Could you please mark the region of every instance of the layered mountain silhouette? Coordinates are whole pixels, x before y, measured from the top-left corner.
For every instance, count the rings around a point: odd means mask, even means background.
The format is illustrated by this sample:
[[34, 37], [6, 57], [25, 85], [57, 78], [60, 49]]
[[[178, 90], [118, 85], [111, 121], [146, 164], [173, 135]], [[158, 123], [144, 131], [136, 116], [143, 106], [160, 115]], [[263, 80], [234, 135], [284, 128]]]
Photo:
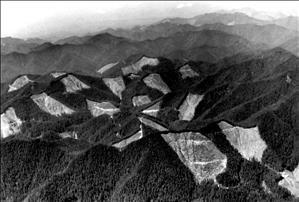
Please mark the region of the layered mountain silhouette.
[[47, 41], [37, 38], [33, 38], [25, 40], [17, 38], [7, 37], [3, 37], [5, 38], [1, 38], [1, 54], [6, 54], [14, 52], [25, 53], [31, 52], [33, 48], [40, 45], [41, 44], [46, 42]]
[[294, 38], [288, 40], [282, 44], [280, 46], [285, 49], [288, 50], [298, 56], [299, 54], [299, 38], [298, 36]]
[[209, 13], [200, 15], [190, 18], [168, 18], [161, 21], [164, 22], [168, 22], [176, 24], [190, 24], [195, 26], [199, 26], [205, 24], [221, 23], [226, 24], [232, 25], [237, 24], [265, 24], [266, 22], [262, 20], [256, 19], [248, 16], [248, 15], [238, 12], [234, 12], [236, 13]]
[[[237, 11], [229, 12], [208, 13], [189, 18], [170, 18], [164, 19], [152, 24], [133, 27], [132, 29], [126, 29], [122, 28], [118, 29], [112, 29], [110, 28], [100, 31], [100, 33], [109, 33], [115, 36], [118, 36], [140, 41], [150, 39], [155, 39], [161, 37], [166, 37], [179, 32], [194, 31], [198, 30], [198, 27], [208, 24], [222, 24], [230, 26], [237, 25], [243, 25], [247, 24], [254, 25], [269, 25], [269, 30], [264, 30], [268, 33], [270, 29], [275, 33], [279, 32], [281, 28], [277, 27], [274, 29], [273, 25], [277, 25], [294, 32], [298, 32], [299, 26], [299, 21], [298, 17], [294, 16], [283, 17], [275, 19], [271, 17], [259, 18], [255, 18], [256, 15], [262, 13], [252, 11], [244, 12], [249, 15]], [[7, 37], [5, 38], [1, 38], [1, 53], [6, 54], [14, 52], [27, 53], [31, 51], [36, 46], [48, 41], [37, 38], [30, 38], [26, 40], [15, 38]], [[85, 36], [72, 36], [58, 40], [52, 43], [61, 45], [66, 44], [82, 44], [95, 34], [89, 34]], [[253, 27], [247, 26], [245, 31]], [[249, 33], [253, 33], [252, 29]]]
[[115, 36], [118, 36], [131, 39], [134, 40], [141, 41], [150, 39], [151, 40], [162, 37], [167, 37], [180, 32], [187, 32], [196, 31], [199, 29], [198, 28], [189, 24], [178, 24], [167, 22], [160, 22], [162, 23], [157, 23], [147, 26], [137, 26], [131, 29], [107, 29], [102, 32], [104, 32], [109, 33]]
[[281, 45], [281, 44], [286, 42], [286, 39], [291, 39], [298, 35], [298, 32], [286, 29], [286, 28], [272, 24], [268, 25], [243, 24], [237, 25], [233, 25], [231, 26], [223, 24], [207, 24], [202, 26], [201, 25], [200, 29], [207, 30], [216, 30], [224, 32], [241, 36], [246, 39], [247, 39], [252, 42], [255, 43], [265, 44], [272, 48]]
[[168, 18], [161, 21], [162, 22], [168, 22], [176, 24], [188, 24], [196, 26], [200, 26], [206, 24], [210, 24], [219, 23], [228, 25], [245, 24], [254, 24], [258, 25], [275, 24], [286, 28], [292, 30], [298, 31], [299, 23], [299, 19], [297, 16], [293, 16], [283, 17], [277, 19], [273, 19], [263, 20], [252, 17], [249, 16], [243, 13], [239, 12], [229, 13], [226, 12], [222, 13], [209, 13], [200, 15], [190, 18]]
[[88, 39], [89, 39], [93, 36], [86, 36], [82, 37], [76, 36], [73, 36], [69, 37], [55, 41], [54, 44], [60, 44], [58, 45], [68, 44], [79, 45], [84, 43], [88, 41]]
[[[273, 24], [266, 25], [248, 24], [243, 24], [229, 25], [220, 23], [210, 24], [204, 24], [198, 27], [187, 24], [176, 24], [168, 22], [162, 23], [141, 27], [136, 27], [132, 29], [115, 29], [117, 30], [109, 29], [103, 31], [116, 36], [127, 38], [140, 41], [150, 39], [155, 39], [161, 37], [166, 37], [174, 34], [180, 32], [184, 32], [206, 30], [215, 30], [220, 31], [231, 34], [240, 36], [252, 42], [252, 43], [268, 45], [270, 47], [280, 46], [282, 44], [287, 42], [286, 38], [290, 40], [298, 36], [298, 32], [284, 28], [284, 27]], [[73, 43], [75, 44], [79, 41], [71, 41], [71, 40], [65, 43]], [[87, 39], [82, 37], [81, 44], [83, 39]]]
[[293, 30], [298, 31], [299, 27], [299, 18], [295, 16], [288, 16], [290, 17], [278, 18], [280, 19], [273, 20], [273, 24], [274, 23], [278, 25], [283, 26], [289, 29]]
[[[210, 62], [214, 62], [222, 58], [239, 53], [250, 52], [260, 47], [251, 44], [248, 40], [238, 36], [212, 30], [203, 30], [198, 32], [180, 32], [165, 38], [161, 37], [154, 40], [147, 40], [138, 42], [119, 37], [116, 37], [106, 33], [93, 36], [88, 39], [85, 43], [77, 45], [72, 44], [56, 45], [50, 45], [37, 51], [33, 51], [27, 54], [13, 53], [2, 56], [1, 77], [2, 81], [6, 81], [20, 74], [26, 73], [35, 74], [39, 74], [56, 70], [71, 71], [81, 71], [90, 74], [92, 74], [106, 64], [124, 61], [130, 56], [144, 54], [153, 57], [164, 56], [172, 59], [187, 60], [200, 60]], [[175, 54], [178, 52], [183, 54]]]

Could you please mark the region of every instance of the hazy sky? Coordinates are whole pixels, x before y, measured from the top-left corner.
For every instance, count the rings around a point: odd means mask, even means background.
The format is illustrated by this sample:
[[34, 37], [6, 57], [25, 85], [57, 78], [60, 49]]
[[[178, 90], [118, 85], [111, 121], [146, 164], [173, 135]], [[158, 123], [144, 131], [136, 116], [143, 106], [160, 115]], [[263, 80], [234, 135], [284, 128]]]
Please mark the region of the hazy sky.
[[264, 2], [260, 1], [256, 2], [248, 1], [236, 1], [226, 2], [222, 1], [198, 2], [190, 2], [186, 1], [174, 2], [169, 1], [163, 2], [139, 2], [135, 1], [127, 2], [123, 1], [119, 2], [115, 1], [60, 1], [1, 1], [1, 37], [10, 36], [23, 38], [34, 37], [63, 37], [75, 34], [84, 34], [88, 32], [95, 32], [107, 27], [121, 27], [132, 26], [137, 24], [150, 23], [166, 17], [191, 17], [198, 14], [220, 10], [227, 10], [247, 8], [274, 14], [294, 15], [298, 15], [299, 2], [291, 1], [293, 2], [279, 1], [274, 2], [266, 1]]

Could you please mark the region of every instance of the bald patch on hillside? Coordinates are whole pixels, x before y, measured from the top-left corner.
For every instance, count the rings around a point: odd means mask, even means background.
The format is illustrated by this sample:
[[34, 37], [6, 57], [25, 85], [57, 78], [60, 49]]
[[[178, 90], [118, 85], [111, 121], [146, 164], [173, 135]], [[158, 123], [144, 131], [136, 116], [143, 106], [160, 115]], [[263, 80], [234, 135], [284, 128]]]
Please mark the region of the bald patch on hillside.
[[60, 116], [64, 114], [73, 114], [75, 111], [57, 100], [53, 98], [45, 93], [40, 93], [42, 94], [32, 95], [31, 98], [38, 106], [41, 110], [55, 116]]
[[246, 159], [249, 160], [256, 159], [257, 161], [261, 161], [263, 154], [263, 153], [267, 147], [267, 146], [263, 139], [261, 138], [259, 130], [257, 126], [252, 128], [243, 128], [238, 126], [234, 126], [224, 121], [222, 121], [218, 124], [222, 131], [226, 136], [227, 139], [235, 149], [237, 149], [242, 156]]

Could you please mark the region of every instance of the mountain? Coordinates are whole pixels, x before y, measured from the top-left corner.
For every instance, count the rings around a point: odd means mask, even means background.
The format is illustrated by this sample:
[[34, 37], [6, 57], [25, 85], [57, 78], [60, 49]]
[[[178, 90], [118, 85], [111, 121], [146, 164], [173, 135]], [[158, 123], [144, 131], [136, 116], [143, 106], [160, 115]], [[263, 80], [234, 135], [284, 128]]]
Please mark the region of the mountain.
[[5, 38], [1, 38], [1, 55], [3, 54], [7, 54], [15, 52], [22, 53], [26, 53], [30, 52], [33, 48], [41, 44], [47, 42], [45, 41], [37, 38], [33, 38], [25, 40], [17, 38], [7, 37], [3, 37]]
[[[102, 31], [102, 33], [108, 33], [112, 35], [129, 39], [137, 41], [152, 40], [163, 37], [169, 37], [177, 33], [196, 31], [205, 30], [216, 30], [224, 32], [231, 34], [238, 35], [254, 43], [259, 44], [265, 44], [272, 48], [285, 42], [289, 39], [296, 37], [298, 34], [298, 32], [294, 30], [285, 28], [285, 27], [274, 24], [270, 24], [260, 25], [252, 23], [253, 24], [226, 24], [220, 23], [208, 24], [204, 24], [200, 26], [195, 26], [188, 24], [178, 24], [169, 22], [165, 22], [161, 21], [163, 22], [153, 24], [146, 26], [137, 26], [131, 29], [107, 29]], [[86, 42], [91, 36], [79, 37], [74, 36], [68, 38], [57, 41], [55, 44], [82, 44]]]
[[49, 48], [53, 46], [53, 44], [49, 42], [45, 42], [47, 43], [43, 43], [34, 47], [30, 50], [30, 52], [39, 51], [41, 51], [45, 49]]
[[[108, 33], [114, 36], [121, 37], [137, 41], [152, 40], [162, 37], [167, 37], [179, 32], [185, 32], [196, 31], [199, 30], [197, 29], [198, 28], [188, 24], [180, 25], [169, 23], [155, 23], [153, 24], [141, 26], [136, 26], [130, 29], [126, 29], [122, 28], [114, 29], [110, 28], [102, 30], [100, 33]], [[77, 44], [77, 45], [85, 43], [88, 39], [92, 37], [93, 36], [86, 36], [80, 37], [76, 36], [72, 36], [67, 38], [56, 41], [55, 44], [61, 44], [59, 45], [68, 44]]]
[[284, 27], [290, 30], [297, 31], [298, 31], [299, 25], [299, 17], [295, 16], [283, 16], [279, 18], [264, 20], [252, 17], [244, 13], [247, 13], [245, 12], [218, 12], [214, 13], [208, 13], [192, 17], [193, 18], [167, 18], [159, 22], [165, 23], [166, 22], [176, 24], [187, 24], [195, 26], [200, 26], [206, 24], [215, 24], [219, 23], [227, 25], [250, 24], [260, 25], [273, 24]]
[[299, 37], [295, 37], [293, 38], [289, 40], [288, 40], [282, 44], [280, 46], [285, 49], [289, 51], [298, 56], [299, 56]]
[[248, 16], [245, 14], [238, 12], [234, 12], [236, 13], [208, 13], [200, 15], [190, 18], [168, 18], [161, 21], [162, 22], [166, 22], [176, 24], [188, 24], [196, 26], [199, 26], [205, 24], [209, 24], [220, 23], [229, 25], [242, 24], [265, 24], [265, 21], [256, 19]]
[[[214, 63], [188, 61], [181, 65], [163, 57], [143, 57], [138, 59], [131, 57], [129, 64], [113, 64], [106, 67], [106, 71], [115, 68], [119, 70], [117, 75], [100, 77], [62, 71], [55, 71], [41, 75], [23, 74], [2, 85], [1, 104], [1, 183], [0, 195], [1, 200], [21, 201], [214, 201], [226, 201], [232, 198], [236, 201], [295, 201], [299, 196], [296, 188], [298, 184], [297, 174], [299, 157], [298, 141], [299, 83], [298, 58], [280, 47], [254, 54], [249, 53], [245, 56], [226, 58]], [[157, 39], [163, 47], [169, 44], [177, 45], [173, 39], [179, 39], [184, 42], [177, 46], [183, 48], [195, 43], [201, 44], [200, 39], [209, 41], [210, 45], [215, 44], [223, 37], [221, 32], [205, 31], [200, 34], [189, 33], [186, 41], [178, 32], [175, 38]], [[90, 39], [94, 44], [106, 47], [112, 43], [118, 47], [114, 37], [107, 35], [98, 35]], [[234, 35], [226, 35], [227, 44], [236, 43]], [[121, 37], [118, 43], [131, 43]], [[220, 35], [210, 41], [212, 34]]]
[[[248, 41], [238, 36], [212, 30], [204, 30], [197, 32], [179, 32], [171, 36], [158, 38], [154, 40], [134, 41], [119, 37], [116, 37], [106, 33], [93, 36], [88, 39], [85, 43], [77, 45], [68, 44], [60, 45], [53, 45], [39, 51], [34, 51], [27, 54], [14, 53], [1, 56], [1, 80], [6, 81], [20, 74], [38, 74], [50, 72], [56, 70], [75, 72], [80, 71], [92, 75], [103, 66], [112, 63], [125, 61], [129, 57], [133, 55], [146, 55], [152, 57], [156, 57], [160, 56], [169, 57], [173, 59], [182, 59], [187, 60], [192, 59], [197, 61], [202, 60], [208, 62], [215, 62], [220, 59], [242, 52], [250, 52], [259, 48], [253, 45]], [[175, 51], [186, 52], [190, 52], [187, 54], [179, 54], [184, 58], [172, 58], [173, 54], [176, 57]], [[211, 56], [206, 57], [206, 52], [204, 47], [211, 47], [209, 51]], [[196, 48], [201, 52], [192, 52], [188, 51]]]
[[73, 36], [69, 37], [58, 40], [55, 42], [53, 43], [56, 44], [62, 45], [65, 44], [70, 44], [77, 45], [85, 43], [91, 36], [77, 37], [79, 36]]
[[299, 17], [295, 16], [287, 16], [289, 17], [284, 17], [273, 20], [272, 23], [274, 23], [281, 26], [286, 27], [288, 29], [298, 31], [299, 29]]
[[46, 40], [39, 38], [27, 38], [25, 41], [29, 43], [42, 44], [48, 42]]
[[[231, 11], [229, 12], [240, 12], [245, 14], [253, 18], [259, 19], [262, 20], [273, 20], [275, 17], [269, 13], [265, 12], [257, 11], [251, 8], [242, 8], [240, 9], [234, 9]], [[225, 12], [224, 10], [223, 12]]]
[[280, 12], [261, 11], [253, 9], [249, 7], [245, 7], [240, 9], [233, 9], [228, 11], [226, 10], [217, 11], [223, 13], [225, 13], [240, 12], [245, 14], [251, 17], [262, 20], [272, 20], [284, 17], [286, 17], [286, 15]]
[[176, 33], [182, 32], [186, 32], [197, 31], [197, 27], [187, 24], [175, 24], [167, 22], [163, 23], [157, 23], [146, 26], [137, 26], [131, 29], [107, 29], [103, 31], [112, 34], [112, 35], [127, 38], [134, 40], [140, 41], [147, 40], [153, 40], [157, 38], [164, 37], [168, 37]]
[[268, 46], [274, 48], [272, 47], [278, 46], [285, 42], [289, 39], [291, 39], [298, 35], [298, 32], [292, 31], [280, 26], [274, 24], [264, 25], [246, 24], [234, 25], [228, 26], [230, 25], [218, 24], [206, 24], [201, 26], [198, 28], [205, 30], [216, 30], [224, 32], [231, 34], [238, 35], [254, 43], [259, 44], [265, 44]]

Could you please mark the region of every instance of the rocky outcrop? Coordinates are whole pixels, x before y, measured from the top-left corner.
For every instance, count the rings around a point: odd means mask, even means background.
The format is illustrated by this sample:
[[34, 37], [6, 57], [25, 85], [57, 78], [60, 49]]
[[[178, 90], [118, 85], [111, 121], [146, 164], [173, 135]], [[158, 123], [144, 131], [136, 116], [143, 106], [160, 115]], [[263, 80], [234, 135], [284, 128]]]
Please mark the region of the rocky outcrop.
[[70, 108], [66, 106], [60, 102], [49, 96], [45, 93], [41, 93], [41, 94], [33, 95], [32, 94], [31, 99], [38, 105], [40, 109], [52, 115], [56, 116], [60, 116], [64, 114], [71, 114], [75, 112], [75, 111]]
[[190, 121], [192, 120], [194, 116], [195, 110], [200, 101], [202, 100], [204, 96], [203, 95], [193, 94], [189, 93], [186, 98], [182, 104], [179, 109], [179, 119], [181, 120]]
[[8, 93], [9, 92], [11, 92], [17, 90], [21, 88], [27, 84], [33, 81], [29, 79], [27, 75], [23, 75], [23, 76], [18, 77], [13, 83], [9, 85]]
[[154, 73], [149, 75], [143, 79], [144, 82], [148, 87], [156, 89], [160, 91], [164, 94], [166, 94], [170, 92], [171, 92], [171, 91], [167, 85], [162, 79], [159, 74]]
[[116, 63], [110, 63], [100, 68], [97, 72], [101, 74], [102, 74], [113, 67], [117, 65], [119, 62], [114, 62]]
[[144, 66], [157, 66], [159, 64], [159, 60], [156, 58], [151, 58], [144, 56], [142, 58], [135, 63], [128, 66], [122, 68], [122, 71], [124, 75], [132, 74], [136, 74], [141, 71]]
[[111, 89], [111, 91], [121, 99], [122, 99], [122, 93], [125, 89], [125, 85], [122, 77], [120, 75], [119, 77], [111, 78], [104, 78], [103, 81], [106, 85], [107, 86]]
[[143, 136], [143, 134], [142, 127], [138, 132], [128, 138], [121, 141], [112, 145], [114, 147], [119, 148], [117, 149], [121, 149], [125, 148], [125, 147], [133, 142], [134, 142], [142, 138]]
[[57, 78], [66, 74], [65, 72], [52, 72], [51, 75], [52, 77]]
[[161, 102], [157, 102], [157, 103], [142, 111], [142, 113], [155, 117], [157, 117], [158, 113], [160, 109], [160, 106]]
[[150, 98], [146, 95], [143, 95], [139, 96], [134, 96], [132, 99], [133, 106], [135, 107], [138, 106], [136, 107], [141, 106], [147, 104], [151, 102]]
[[87, 100], [87, 105], [89, 110], [94, 117], [97, 117], [101, 115], [106, 114], [112, 117], [114, 114], [119, 112], [120, 110], [114, 106], [114, 105], [109, 102], [102, 102], [100, 103], [89, 100]]
[[188, 77], [191, 78], [199, 76], [199, 74], [193, 70], [190, 66], [191, 65], [185, 64], [187, 65], [182, 66], [179, 70], [181, 74], [183, 79], [188, 78]]
[[226, 136], [227, 139], [235, 149], [237, 149], [242, 156], [246, 159], [248, 160], [252, 160], [253, 158], [259, 161], [261, 161], [263, 154], [264, 151], [267, 147], [266, 143], [262, 140], [259, 132], [258, 127], [250, 128], [244, 128], [236, 126], [233, 126], [226, 122], [222, 121], [218, 124], [222, 131]]
[[144, 124], [152, 128], [162, 132], [165, 131], [169, 130], [168, 129], [157, 123], [153, 121], [143, 117], [139, 117], [139, 121]]
[[299, 163], [296, 168], [295, 168], [293, 172], [288, 171], [288, 170], [283, 171], [281, 174], [283, 178], [280, 182], [279, 180], [279, 185], [288, 189], [292, 194], [293, 195], [297, 198], [299, 198]]
[[67, 75], [69, 76], [65, 77], [60, 81], [65, 85], [66, 91], [67, 92], [72, 93], [76, 93], [74, 92], [79, 91], [83, 89], [88, 89], [91, 87], [87, 85], [75, 77], [76, 76], [71, 75]]
[[10, 107], [4, 112], [6, 113], [1, 114], [1, 138], [5, 138], [11, 135], [14, 135], [20, 132], [20, 128], [22, 124], [22, 122], [16, 115], [14, 108]]
[[225, 170], [227, 162], [227, 157], [219, 151], [215, 145], [209, 140], [205, 137], [199, 133], [189, 132], [182, 133], [173, 133], [163, 134], [162, 136], [165, 140], [177, 154], [181, 161], [188, 167], [195, 177], [195, 178], [199, 183], [206, 179], [215, 179], [217, 175], [221, 173]]

